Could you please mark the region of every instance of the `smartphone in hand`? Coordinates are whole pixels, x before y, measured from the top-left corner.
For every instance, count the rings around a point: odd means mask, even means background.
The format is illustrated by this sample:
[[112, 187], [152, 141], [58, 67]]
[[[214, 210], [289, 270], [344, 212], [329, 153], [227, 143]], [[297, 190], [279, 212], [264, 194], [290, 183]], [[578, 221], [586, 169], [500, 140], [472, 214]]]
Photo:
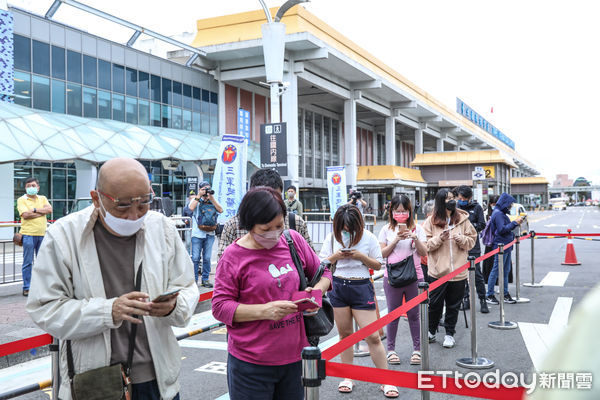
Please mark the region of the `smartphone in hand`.
[[402, 233], [408, 230], [407, 225], [406, 223], [399, 223], [398, 226], [399, 228], [399, 232]]
[[291, 301], [298, 305], [298, 311], [304, 311], [308, 309], [311, 309], [322, 306], [322, 290], [315, 289], [310, 292], [302, 291], [296, 293], [292, 295]]
[[154, 299], [153, 298], [152, 302], [157, 303], [164, 302], [168, 301], [171, 297], [177, 294], [181, 289], [177, 289], [169, 292], [166, 292], [158, 296]]

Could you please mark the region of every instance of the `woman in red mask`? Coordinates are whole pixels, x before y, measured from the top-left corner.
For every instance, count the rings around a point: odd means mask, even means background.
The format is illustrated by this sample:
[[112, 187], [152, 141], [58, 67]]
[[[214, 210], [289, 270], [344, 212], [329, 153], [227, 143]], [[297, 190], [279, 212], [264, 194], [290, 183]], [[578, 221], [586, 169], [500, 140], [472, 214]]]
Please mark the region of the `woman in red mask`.
[[[388, 269], [384, 270], [384, 288], [388, 308], [390, 312], [401, 305], [404, 296], [406, 302], [418, 295], [417, 285], [424, 280], [420, 258], [427, 255], [425, 243], [426, 237], [424, 229], [415, 223], [411, 201], [406, 195], [399, 195], [392, 199], [390, 207], [389, 222], [381, 230], [378, 237], [383, 257], [387, 257], [387, 264], [392, 266], [412, 256], [414, 262], [410, 265], [406, 265], [402, 268], [415, 268], [418, 280], [401, 287], [393, 287], [388, 280]], [[413, 352], [410, 359], [410, 365], [421, 365], [419, 307], [414, 307], [406, 313], [413, 342]], [[401, 364], [400, 358], [395, 350], [395, 342], [399, 318], [387, 325], [387, 359], [389, 364]]]

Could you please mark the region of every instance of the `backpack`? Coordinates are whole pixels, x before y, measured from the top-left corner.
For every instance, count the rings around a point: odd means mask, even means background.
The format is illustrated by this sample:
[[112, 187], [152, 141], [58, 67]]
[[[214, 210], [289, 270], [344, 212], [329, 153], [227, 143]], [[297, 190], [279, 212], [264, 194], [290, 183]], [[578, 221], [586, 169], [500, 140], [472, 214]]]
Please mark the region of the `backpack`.
[[197, 223], [199, 229], [208, 232], [215, 231], [217, 228], [217, 222], [218, 214], [216, 208], [212, 203], [208, 202], [201, 202], [198, 204]]
[[494, 231], [492, 228], [492, 218], [490, 217], [484, 229], [480, 232], [480, 236], [484, 245], [490, 248], [493, 244], [494, 235]]

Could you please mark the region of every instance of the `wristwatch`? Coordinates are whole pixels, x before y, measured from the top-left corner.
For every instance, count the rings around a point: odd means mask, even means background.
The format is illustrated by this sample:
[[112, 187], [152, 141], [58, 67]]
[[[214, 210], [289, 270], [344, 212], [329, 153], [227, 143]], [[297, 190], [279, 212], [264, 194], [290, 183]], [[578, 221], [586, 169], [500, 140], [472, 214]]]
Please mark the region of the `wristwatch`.
[[33, 210], [34, 213], [37, 213], [37, 209], [35, 207]]
[[198, 202], [200, 201], [200, 198], [198, 197], [193, 198]]

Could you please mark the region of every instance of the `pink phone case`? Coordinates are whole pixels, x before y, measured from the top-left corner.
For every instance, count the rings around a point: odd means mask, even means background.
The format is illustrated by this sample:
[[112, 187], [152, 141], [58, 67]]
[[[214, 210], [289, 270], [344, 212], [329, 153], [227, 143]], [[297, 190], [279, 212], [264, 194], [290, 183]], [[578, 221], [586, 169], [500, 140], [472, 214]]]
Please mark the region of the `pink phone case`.
[[314, 290], [309, 293], [305, 291], [301, 291], [296, 293], [292, 295], [291, 301], [297, 304], [298, 308], [298, 311], [302, 311], [322, 306], [322, 290]]

